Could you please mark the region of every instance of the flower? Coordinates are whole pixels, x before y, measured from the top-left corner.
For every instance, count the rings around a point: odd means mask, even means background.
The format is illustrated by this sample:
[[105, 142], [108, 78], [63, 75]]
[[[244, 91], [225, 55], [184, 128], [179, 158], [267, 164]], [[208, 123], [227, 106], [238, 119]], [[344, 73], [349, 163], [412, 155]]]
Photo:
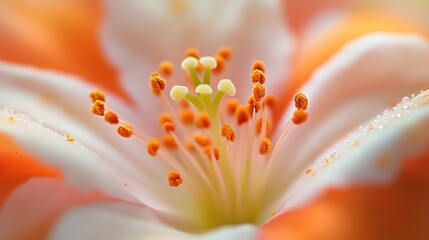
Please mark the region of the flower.
[[[103, 125], [86, 111], [88, 103], [87, 94], [93, 88], [72, 77], [5, 64], [0, 67], [2, 89], [0, 101], [5, 107], [0, 123], [0, 128], [15, 138], [19, 144], [51, 165], [61, 169], [65, 180], [41, 178], [31, 180], [19, 188], [7, 199], [2, 212], [1, 232], [8, 237], [19, 233], [23, 237], [33, 221], [51, 224], [56, 220], [52, 229], [40, 225], [37, 237], [49, 233], [52, 238], [68, 239], [137, 237], [154, 238], [184, 238], [209, 237], [217, 239], [256, 238], [259, 234], [257, 227], [246, 223], [262, 224], [270, 218], [266, 213], [272, 210], [281, 212], [296, 208], [308, 202], [328, 186], [364, 182], [383, 182], [392, 179], [399, 170], [401, 163], [427, 143], [427, 92], [407, 98], [402, 96], [427, 88], [429, 45], [422, 37], [408, 35], [372, 34], [349, 44], [317, 71], [309, 82], [302, 90], [310, 100], [308, 120], [303, 125], [291, 127], [285, 136], [281, 134], [294, 114], [290, 109], [277, 124], [271, 139], [280, 139], [279, 153], [268, 172], [266, 195], [258, 194], [257, 199], [266, 204], [256, 205], [258, 209], [240, 214], [258, 214], [258, 221], [254, 222], [246, 218], [233, 225], [198, 234], [194, 231], [231, 223], [218, 217], [212, 226], [210, 216], [218, 216], [230, 202], [219, 204], [218, 211], [205, 215], [194, 205], [196, 198], [185, 191], [187, 184], [199, 184], [192, 176], [171, 171], [171, 167], [153, 158], [150, 151], [136, 139], [121, 139], [107, 124]], [[119, 112], [120, 119], [132, 124], [132, 128], [124, 126], [120, 131], [126, 137], [131, 133], [157, 135], [156, 124], [150, 124], [149, 117], [155, 119], [159, 112], [158, 97], [142, 93], [147, 87], [147, 81], [140, 85], [128, 83], [127, 87], [137, 106], [132, 107], [108, 95], [106, 105]], [[121, 68], [124, 79], [130, 81], [141, 80], [142, 69], [131, 67], [138, 62], [155, 63], [139, 59], [147, 55], [130, 51], [137, 45], [127, 36], [127, 32], [121, 32], [127, 44], [118, 44], [117, 33], [122, 28], [104, 29], [109, 54]], [[44, 214], [19, 214], [16, 209], [26, 205], [26, 200], [37, 203]], [[281, 61], [267, 57], [267, 79], [274, 87], [278, 86], [277, 74], [268, 75], [273, 67]], [[358, 125], [372, 117], [376, 117], [341, 144], [329, 149], [337, 141]], [[250, 89], [240, 80], [235, 82], [238, 97], [250, 94]], [[4, 219], [16, 219], [25, 216], [18, 227], [25, 231], [15, 231]], [[223, 81], [218, 90], [234, 95], [235, 91], [229, 81]], [[246, 68], [238, 68], [251, 60], [245, 59], [244, 63], [227, 65], [238, 77]], [[45, 205], [52, 210], [75, 206], [58, 217], [57, 213], [46, 214]], [[181, 99], [184, 87], [172, 91], [172, 98]], [[198, 85], [196, 91], [203, 95], [210, 91], [210, 87]], [[251, 141], [237, 134], [236, 143], [245, 145]], [[154, 86], [163, 85], [159, 75], [152, 74]], [[211, 206], [222, 199], [211, 199], [203, 209], [212, 211]], [[235, 131], [246, 134], [235, 127], [225, 129], [225, 137], [233, 138], [228, 132]], [[383, 111], [391, 100], [401, 103], [390, 110]], [[43, 124], [35, 122], [15, 111], [24, 112], [34, 119], [43, 119]], [[262, 226], [263, 237], [272, 226], [270, 222]], [[262, 156], [269, 149], [269, 142], [263, 140]], [[213, 61], [208, 58], [200, 63], [208, 67]], [[278, 215], [271, 222], [282, 221], [284, 215]], [[197, 194], [204, 195], [205, 190], [197, 187]], [[212, 161], [214, 170], [216, 154], [213, 149]], [[251, 198], [238, 204], [253, 203]], [[43, 194], [54, 194], [51, 198], [45, 199]], [[202, 127], [208, 121], [202, 115]], [[212, 181], [218, 180], [215, 169]], [[157, 153], [156, 143], [150, 149]], [[243, 59], [238, 51], [235, 59]], [[268, 26], [275, 28], [277, 20]], [[222, 196], [222, 189], [214, 192]], [[284, 37], [284, 32], [273, 31]], [[271, 48], [263, 47], [265, 54]], [[210, 123], [217, 118], [209, 116]], [[137, 11], [138, 4], [130, 9]], [[274, 48], [278, 53], [283, 48]], [[249, 161], [255, 161], [253, 154]], [[301, 103], [297, 108], [305, 108]], [[30, 205], [31, 212], [36, 209]], [[171, 125], [163, 128], [171, 129]]]

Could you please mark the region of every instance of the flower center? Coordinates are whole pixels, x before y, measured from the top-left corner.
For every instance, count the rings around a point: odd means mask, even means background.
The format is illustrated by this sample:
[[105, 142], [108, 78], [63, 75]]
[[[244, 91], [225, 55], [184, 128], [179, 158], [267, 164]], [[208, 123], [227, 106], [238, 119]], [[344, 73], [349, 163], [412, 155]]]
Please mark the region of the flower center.
[[[275, 106], [275, 96], [267, 95], [264, 85], [267, 80], [264, 63], [256, 60], [252, 67], [250, 78], [254, 85], [246, 105], [240, 105], [237, 99], [231, 98], [237, 93], [234, 83], [228, 79], [222, 79], [216, 83], [212, 83], [212, 74], [221, 74], [232, 52], [229, 48], [221, 48], [215, 57], [209, 56], [199, 57], [199, 53], [194, 49], [187, 51], [187, 57], [181, 62], [181, 67], [186, 73], [189, 84], [171, 86], [170, 98], [178, 103], [173, 103], [164, 93], [172, 73], [173, 67], [170, 62], [162, 62], [159, 67], [160, 73], [153, 73], [149, 78], [149, 85], [155, 95], [159, 97], [166, 111], [159, 118], [160, 126], [166, 134], [157, 138], [148, 137], [139, 132], [134, 132], [131, 124], [121, 120], [113, 110], [106, 110], [104, 93], [100, 90], [93, 91], [90, 95], [93, 102], [92, 113], [103, 117], [107, 123], [118, 124], [117, 133], [124, 138], [133, 137], [144, 143], [149, 155], [166, 162], [171, 168], [166, 177], [165, 187], [182, 188], [195, 200], [196, 218], [201, 229], [207, 229], [227, 224], [251, 223], [261, 224], [269, 217], [282, 192], [271, 192], [270, 187], [276, 180], [269, 173], [278, 154], [278, 150], [284, 139], [289, 128], [294, 124], [300, 124], [306, 121], [308, 101], [305, 95], [300, 93], [295, 96], [295, 105], [297, 109], [289, 123], [280, 136], [273, 144], [270, 133], [273, 128], [270, 118], [270, 113]], [[230, 97], [227, 102], [223, 101], [226, 96]]]

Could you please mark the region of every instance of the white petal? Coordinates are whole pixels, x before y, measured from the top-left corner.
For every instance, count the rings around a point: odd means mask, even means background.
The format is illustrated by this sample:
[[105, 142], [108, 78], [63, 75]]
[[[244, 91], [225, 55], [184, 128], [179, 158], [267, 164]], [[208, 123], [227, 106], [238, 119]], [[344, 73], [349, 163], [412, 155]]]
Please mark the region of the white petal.
[[[411, 35], [399, 35], [375, 33], [368, 35], [349, 44], [317, 71], [302, 91], [309, 97], [309, 120], [300, 126], [292, 126], [280, 151], [279, 156], [288, 156], [284, 159], [279, 157], [277, 163], [274, 167], [275, 171], [288, 171], [284, 174], [288, 180], [303, 172], [306, 166], [315, 159], [327, 148], [333, 144], [350, 131], [388, 107], [393, 102], [399, 102], [403, 96], [420, 90], [429, 88], [429, 46], [425, 39]], [[283, 122], [289, 121], [292, 113], [290, 112], [285, 115]], [[272, 176], [277, 176], [274, 172]]]
[[409, 104], [404, 104], [394, 108], [391, 112], [387, 111], [381, 116], [375, 119], [367, 125], [357, 130], [348, 139], [334, 147], [327, 154], [328, 158], [322, 158], [312, 164], [312, 173], [307, 175], [302, 172], [302, 177], [290, 194], [287, 207], [294, 207], [301, 204], [304, 204], [318, 194], [329, 187], [336, 186], [345, 186], [362, 182], [383, 183], [391, 181], [400, 169], [404, 161], [426, 149], [429, 142], [429, 90], [414, 98]]
[[55, 240], [82, 239], [143, 239], [148, 240], [152, 239], [157, 240], [184, 239], [199, 239], [204, 240], [227, 239], [256, 239], [256, 228], [249, 225], [240, 225], [220, 229], [204, 234], [191, 234], [178, 231], [163, 224], [157, 221], [145, 208], [126, 204], [111, 203], [109, 204], [94, 204], [76, 208], [71, 210], [61, 218], [52, 232], [51, 239]]
[[[267, 74], [272, 84], [278, 86], [287, 72], [287, 62], [291, 47], [291, 40], [288, 35], [287, 28], [281, 15], [281, 8], [278, 1], [272, 0], [239, 0], [235, 1], [219, 0], [201, 1], [197, 0], [155, 1], [150, 0], [121, 2], [109, 0], [106, 7], [107, 15], [102, 37], [106, 51], [112, 62], [119, 67], [124, 84], [133, 97], [145, 116], [157, 116], [160, 110], [158, 104], [147, 104], [159, 101], [153, 95], [147, 87], [148, 76], [156, 70], [159, 62], [165, 60], [171, 60], [177, 67], [177, 79], [183, 79], [183, 73], [179, 68], [184, 52], [188, 47], [197, 47], [203, 55], [215, 54], [217, 48], [223, 46], [230, 46], [234, 52], [232, 59], [228, 62], [226, 72], [219, 77], [228, 78], [236, 82], [239, 87], [247, 90], [237, 92], [246, 98], [251, 87], [250, 73], [252, 61], [258, 59], [265, 61], [267, 68]], [[183, 11], [174, 10], [174, 3], [184, 3]], [[146, 123], [155, 124], [155, 119]], [[146, 117], [145, 122], [150, 120]]]

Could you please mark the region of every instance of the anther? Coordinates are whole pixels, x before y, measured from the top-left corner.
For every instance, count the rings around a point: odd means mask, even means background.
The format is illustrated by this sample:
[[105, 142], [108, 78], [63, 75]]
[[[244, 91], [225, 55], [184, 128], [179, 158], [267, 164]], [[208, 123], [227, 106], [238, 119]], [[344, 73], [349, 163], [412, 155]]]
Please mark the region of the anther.
[[[257, 121], [256, 124], [256, 133], [259, 135], [262, 131], [263, 119], [265, 119], [261, 116], [260, 116]], [[273, 126], [271, 120], [267, 119], [266, 122], [267, 120], [266, 127], [266, 133], [269, 134], [271, 133]]]
[[310, 169], [309, 167], [307, 170], [306, 168], [305, 174], [310, 174], [312, 171], [311, 167]]
[[217, 67], [217, 62], [215, 58], [211, 56], [204, 56], [199, 59], [199, 62], [204, 66], [202, 67], [207, 68], [211, 70]]
[[259, 83], [255, 83], [253, 88], [252, 91], [254, 98], [255, 96], [256, 101], [260, 102], [263, 97], [265, 96], [266, 90], [264, 86]]
[[161, 126], [165, 123], [168, 122], [173, 122], [173, 120], [170, 114], [166, 113], [162, 113], [159, 118], [159, 122]]
[[231, 80], [227, 79], [223, 79], [221, 80], [220, 80], [217, 86], [217, 89], [220, 91], [224, 92], [229, 96], [234, 96], [236, 94], [236, 90], [235, 86]]
[[202, 84], [198, 85], [195, 89], [195, 92], [199, 94], [210, 94], [212, 93], [212, 89], [210, 85], [208, 84]]
[[193, 123], [194, 121], [194, 114], [193, 110], [189, 109], [184, 109], [180, 112], [180, 116], [179, 117], [181, 122], [185, 125], [189, 125]]
[[103, 91], [99, 89], [95, 90], [90, 93], [90, 97], [93, 104], [96, 100], [99, 100], [105, 102], [105, 95]]
[[174, 85], [170, 91], [170, 97], [175, 101], [179, 101], [183, 100], [188, 93], [188, 88], [185, 86], [176, 85], [175, 87]]
[[91, 110], [93, 114], [100, 116], [104, 116], [105, 110], [105, 105], [104, 101], [99, 100], [95, 100], [95, 101], [92, 106]]
[[209, 146], [203, 148], [203, 152], [207, 157], [210, 160], [212, 160], [212, 153], [216, 160], [219, 160], [220, 155], [219, 154], [219, 150], [217, 148], [213, 148]]
[[169, 134], [167, 134], [163, 136], [162, 135], [161, 142], [164, 147], [172, 149], [177, 148], [177, 144], [174, 138]]
[[222, 56], [225, 60], [229, 60], [231, 57], [233, 53], [232, 49], [228, 47], [222, 47], [218, 49], [217, 52], [220, 56]]
[[261, 103], [258, 101], [257, 100], [254, 96], [250, 96], [248, 99], [248, 104], [249, 112], [252, 116], [253, 113], [258, 113], [260, 111], [261, 107]]
[[167, 132], [174, 131], [175, 129], [175, 127], [173, 123], [171, 122], [165, 122], [162, 126], [163, 129]]
[[297, 109], [294, 113], [292, 118], [292, 122], [297, 125], [304, 123], [307, 119], [308, 118], [308, 114], [305, 110], [301, 109]]
[[234, 115], [239, 105], [239, 103], [237, 99], [234, 98], [230, 99], [227, 103], [227, 111], [230, 115]]
[[152, 156], [156, 156], [158, 149], [159, 151], [160, 146], [160, 142], [156, 139], [151, 139], [147, 144], [147, 150], [148, 154]]
[[71, 143], [75, 141], [75, 140], [71, 135], [67, 134], [66, 135], [66, 140]]
[[221, 55], [217, 55], [216, 54], [215, 59], [217, 63], [217, 67], [214, 69], [213, 70], [214, 73], [218, 73], [222, 72], [225, 68], [225, 60]]
[[299, 93], [295, 95], [294, 99], [295, 103], [295, 106], [297, 109], [301, 109], [306, 110], [308, 106], [308, 100], [305, 94], [301, 93]]
[[235, 113], [235, 117], [237, 124], [241, 125], [241, 124], [245, 123], [251, 118], [251, 114], [250, 114], [248, 106], [240, 106], [236, 109]]
[[228, 141], [233, 142], [234, 142], [236, 137], [235, 133], [231, 127], [232, 126], [230, 126], [226, 124], [224, 126], [223, 124], [221, 131], [221, 135], [227, 139]]
[[195, 126], [198, 128], [209, 128], [211, 124], [210, 117], [206, 112], [201, 112], [200, 115], [199, 113], [195, 119]]
[[170, 186], [172, 187], [176, 187], [180, 186], [183, 182], [183, 180], [180, 175], [177, 171], [170, 171], [168, 174], [168, 181]]
[[197, 142], [198, 145], [202, 147], [210, 146], [211, 144], [211, 138], [203, 135], [200, 133], [194, 133], [193, 135], [195, 142]]
[[260, 145], [260, 153], [263, 155], [265, 155], [269, 153], [272, 147], [272, 142], [267, 138], [263, 138]]
[[171, 75], [173, 72], [174, 68], [172, 62], [168, 61], [162, 61], [159, 65], [159, 70], [161, 73], [162, 74], [166, 76], [171, 76]]
[[263, 107], [264, 107], [268, 106], [269, 108], [274, 109], [277, 101], [276, 97], [272, 95], [268, 95], [266, 96], [265, 97], [263, 103]]
[[261, 84], [264, 84], [266, 81], [266, 76], [264, 72], [258, 69], [254, 69], [252, 72], [251, 77], [253, 83], [257, 83], [257, 82]]
[[200, 53], [199, 53], [198, 49], [194, 48], [188, 48], [185, 52], [185, 54], [184, 52], [185, 57], [191, 57], [198, 58], [200, 57]]
[[104, 117], [104, 120], [108, 123], [113, 125], [114, 124], [118, 124], [119, 122], [119, 118], [117, 114], [111, 110], [108, 110]]
[[131, 137], [133, 133], [133, 130], [132, 126], [127, 124], [122, 124], [124, 125], [119, 126], [117, 129], [118, 134], [123, 137], [126, 138], [127, 138]]
[[164, 79], [157, 73], [153, 73], [150, 77], [150, 86], [152, 90], [155, 95], [160, 95], [165, 88], [166, 87], [166, 83], [165, 79]]
[[265, 65], [262, 61], [258, 60], [255, 60], [252, 65], [252, 70], [259, 70], [265, 73], [266, 69], [265, 70]]
[[196, 148], [192, 140], [188, 138], [186, 138], [184, 142], [185, 147], [189, 152], [193, 152], [197, 149]]
[[198, 65], [199, 63], [197, 58], [190, 56], [192, 57], [187, 57], [183, 60], [182, 60], [181, 64], [181, 68], [186, 71], [189, 71], [189, 69], [195, 69]]

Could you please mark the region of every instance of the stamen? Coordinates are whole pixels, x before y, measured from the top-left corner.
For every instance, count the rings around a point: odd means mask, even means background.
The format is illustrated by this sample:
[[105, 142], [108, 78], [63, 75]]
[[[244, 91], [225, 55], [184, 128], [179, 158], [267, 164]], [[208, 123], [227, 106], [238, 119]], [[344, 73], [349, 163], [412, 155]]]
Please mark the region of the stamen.
[[175, 87], [174, 85], [170, 91], [170, 97], [175, 101], [179, 101], [183, 100], [188, 93], [188, 88], [185, 86], [176, 85]]
[[266, 71], [265, 66], [264, 62], [263, 62], [259, 60], [255, 60], [252, 65], [252, 70], [259, 70], [263, 72], [264, 74]]
[[95, 101], [92, 106], [91, 110], [93, 114], [100, 116], [104, 116], [105, 110], [105, 102], [100, 100], [95, 100]]
[[225, 93], [229, 96], [234, 96], [236, 93], [236, 88], [232, 81], [228, 79], [223, 79], [221, 80], [220, 80], [217, 86], [217, 89]]
[[228, 47], [222, 47], [218, 49], [217, 52], [220, 56], [222, 56], [225, 60], [229, 60], [231, 57], [233, 53], [232, 49]]
[[[257, 121], [256, 124], [256, 132], [258, 135], [261, 134], [262, 130], [262, 127], [264, 118], [261, 116], [260, 116]], [[266, 133], [269, 134], [270, 134], [273, 128], [273, 126], [271, 120], [267, 119], [266, 122], [267, 120], [266, 127]]]
[[173, 72], [174, 68], [172, 62], [168, 61], [162, 61], [159, 65], [159, 69], [160, 73], [166, 76], [171, 76], [171, 75]]
[[114, 125], [114, 124], [118, 124], [119, 122], [119, 118], [117, 114], [111, 110], [108, 110], [104, 117], [104, 120], [108, 123]]
[[172, 187], [177, 187], [183, 183], [183, 180], [180, 175], [177, 171], [170, 171], [168, 175], [169, 186], [170, 185]]
[[189, 109], [183, 109], [180, 113], [180, 119], [181, 123], [185, 125], [189, 125], [193, 123], [194, 121], [194, 114], [193, 110]]
[[195, 142], [200, 146], [203, 147], [210, 146], [212, 141], [211, 142], [211, 138], [203, 135], [200, 133], [194, 133], [193, 137], [194, 137]]
[[203, 148], [203, 152], [207, 157], [210, 160], [212, 160], [212, 153], [216, 160], [219, 160], [220, 155], [219, 154], [219, 150], [217, 148], [213, 148], [209, 146], [207, 146]]
[[240, 106], [236, 109], [235, 113], [236, 123], [240, 125], [247, 122], [251, 117], [251, 115], [249, 111], [248, 106]]
[[160, 142], [156, 139], [151, 139], [147, 144], [147, 150], [148, 154], [152, 156], [156, 156], [158, 149], [159, 151], [160, 146]]
[[301, 93], [297, 93], [299, 94], [296, 94], [294, 98], [295, 104], [295, 106], [296, 108], [306, 110], [308, 106], [308, 100], [305, 94]]
[[230, 126], [226, 124], [222, 126], [221, 133], [222, 137], [225, 137], [228, 141], [233, 142], [234, 142], [236, 137], [235, 133], [231, 127], [232, 126]]
[[211, 124], [210, 116], [205, 112], [201, 112], [203, 113], [198, 114], [195, 120], [195, 126], [198, 128], [209, 128]]
[[260, 153], [263, 155], [265, 155], [269, 153], [272, 147], [272, 142], [267, 138], [263, 138], [260, 145]]
[[122, 124], [124, 125], [119, 126], [117, 129], [118, 134], [123, 137], [126, 138], [127, 138], [131, 137], [133, 133], [133, 130], [132, 126], [127, 124]]
[[255, 84], [252, 90], [253, 95], [258, 103], [259, 102], [260, 102], [263, 97], [265, 96], [266, 90], [264, 86], [259, 83], [255, 83]]
[[171, 132], [175, 130], [175, 127], [173, 123], [171, 122], [165, 122], [162, 126], [163, 129], [167, 132]]
[[248, 102], [249, 106], [248, 104], [249, 111], [251, 115], [254, 113], [258, 113], [260, 111], [261, 107], [261, 103], [259, 101], [258, 102], [254, 96], [250, 96], [248, 99]]
[[297, 125], [304, 123], [307, 119], [308, 118], [308, 114], [305, 110], [301, 109], [297, 109], [294, 113], [292, 118], [292, 122]]
[[202, 84], [198, 85], [195, 89], [195, 92], [199, 94], [210, 94], [212, 93], [212, 89], [210, 85], [206, 84]]
[[99, 89], [98, 89], [96, 90], [95, 90], [90, 93], [90, 97], [93, 104], [96, 100], [99, 100], [103, 102], [105, 102], [105, 95], [103, 91]]
[[159, 118], [159, 123], [160, 121], [161, 126], [165, 123], [169, 122], [172, 123], [173, 121], [173, 120], [170, 114], [166, 113], [162, 113]]
[[258, 69], [254, 69], [252, 72], [251, 77], [253, 83], [257, 83], [257, 82], [261, 84], [264, 84], [266, 80], [266, 76], [264, 72]]
[[165, 88], [166, 87], [166, 83], [165, 79], [164, 79], [157, 73], [153, 73], [150, 77], [150, 85], [152, 90], [155, 95], [160, 95]]
[[213, 70], [214, 73], [218, 73], [217, 74], [222, 72], [225, 68], [226, 63], [225, 62], [226, 58], [225, 60], [221, 55], [217, 55], [216, 54], [215, 59], [217, 63], [217, 67], [214, 69]]
[[227, 102], [227, 111], [230, 115], [234, 115], [236, 111], [239, 106], [239, 103], [237, 99], [233, 98], [231, 99]]
[[277, 100], [275, 96], [268, 94], [269, 95], [265, 96], [263, 103], [263, 107], [267, 106], [272, 109], [274, 109], [276, 105]]
[[71, 143], [75, 141], [75, 140], [71, 135], [67, 134], [66, 135], [66, 140]]
[[198, 49], [194, 48], [188, 48], [185, 52], [185, 57], [193, 57], [197, 59], [200, 57], [200, 53], [199, 53]]
[[162, 145], [167, 148], [172, 149], [174, 149], [178, 147], [178, 146], [173, 136], [169, 134], [165, 134], [167, 135], [162, 136], [161, 141]]

